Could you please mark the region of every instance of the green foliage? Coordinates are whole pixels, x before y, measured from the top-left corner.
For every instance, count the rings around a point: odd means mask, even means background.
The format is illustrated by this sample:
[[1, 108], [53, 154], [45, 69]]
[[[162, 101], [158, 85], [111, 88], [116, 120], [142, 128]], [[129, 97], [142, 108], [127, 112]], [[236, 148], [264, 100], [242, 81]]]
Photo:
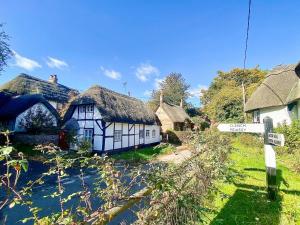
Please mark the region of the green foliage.
[[7, 61], [12, 57], [13, 53], [10, 49], [10, 47], [8, 43], [9, 39], [9, 37], [6, 33], [6, 32], [2, 30], [3, 26], [3, 24], [0, 24], [0, 75], [1, 73], [7, 65]]
[[177, 135], [175, 131], [171, 130], [167, 130], [166, 133], [166, 134], [168, 138], [167, 138], [169, 143], [173, 144], [178, 145], [182, 144], [182, 142]]
[[237, 140], [241, 143], [242, 143], [246, 146], [248, 147], [263, 148], [263, 139], [256, 135], [257, 134], [253, 134], [241, 133], [243, 134], [238, 134], [237, 136]]
[[210, 127], [210, 121], [208, 121], [208, 119], [200, 117], [201, 116], [195, 116], [197, 117], [192, 117], [191, 119], [194, 124], [194, 127], [200, 130], [200, 131], [204, 131], [206, 129]]
[[167, 154], [172, 152], [176, 149], [175, 148], [174, 146], [169, 144], [161, 143], [162, 144], [152, 147], [146, 147], [141, 149], [133, 150], [126, 152], [121, 153], [113, 155], [112, 157], [115, 159], [129, 160], [132, 161], [150, 161], [156, 158], [158, 155], [163, 154]]
[[151, 108], [155, 109], [159, 106], [160, 98], [161, 91], [163, 91], [164, 101], [170, 104], [179, 105], [182, 98], [186, 106], [186, 99], [188, 98], [189, 94], [188, 90], [190, 86], [188, 85], [183, 77], [180, 73], [171, 73], [161, 82], [159, 83], [159, 87], [157, 90], [153, 90], [152, 93], [151, 98], [148, 103]]
[[57, 127], [55, 124], [55, 119], [52, 114], [51, 114], [47, 111], [43, 110], [42, 106], [38, 106], [34, 109], [30, 108], [26, 113], [18, 125], [20, 128], [31, 134], [52, 133], [56, 132], [57, 131]]
[[202, 91], [201, 101], [203, 105], [203, 111], [208, 115], [210, 119], [216, 122], [241, 122], [244, 120], [243, 113], [243, 106], [242, 87], [241, 89], [242, 82], [244, 82], [246, 93], [246, 98], [250, 97], [250, 96], [256, 88], [263, 80], [266, 74], [266, 72], [259, 69], [260, 68], [248, 69], [244, 70], [236, 68], [229, 72], [225, 72], [219, 71], [217, 77], [213, 81], [208, 89]]
[[[222, 179], [227, 170], [228, 160], [228, 155], [231, 150], [231, 147], [229, 138], [213, 130], [209, 130], [196, 135], [194, 144], [196, 145], [197, 149], [193, 156], [181, 164], [165, 168], [160, 167], [154, 168], [153, 172], [149, 173], [147, 180], [148, 186], [154, 188], [150, 199], [150, 206], [138, 213], [139, 219], [138, 224], [164, 224], [168, 225], [175, 224], [194, 224], [202, 221], [205, 209], [202, 205], [205, 198], [215, 188], [214, 184], [217, 179]], [[201, 148], [197, 148], [200, 144]]]
[[281, 147], [279, 147], [277, 148], [281, 150], [285, 150], [289, 153], [292, 153], [296, 151], [300, 151], [300, 120], [294, 120], [291, 125], [283, 124], [279, 125], [276, 129], [276, 132], [284, 134], [285, 142], [285, 146]]

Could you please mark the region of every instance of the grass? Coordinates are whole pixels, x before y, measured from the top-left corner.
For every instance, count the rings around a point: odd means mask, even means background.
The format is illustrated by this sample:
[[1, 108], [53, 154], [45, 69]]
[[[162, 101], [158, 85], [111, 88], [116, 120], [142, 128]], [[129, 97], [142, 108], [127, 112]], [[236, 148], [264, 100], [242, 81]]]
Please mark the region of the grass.
[[147, 147], [143, 148], [134, 150], [132, 150], [111, 156], [115, 159], [121, 160], [140, 161], [150, 161], [155, 159], [158, 155], [171, 153], [172, 152], [174, 151], [174, 147], [171, 145], [164, 145], [160, 144], [162, 145]]
[[266, 188], [265, 170], [263, 149], [243, 146], [237, 139], [233, 145], [235, 149], [231, 155], [231, 159], [235, 162], [231, 168], [236, 174], [233, 181], [228, 183], [219, 183], [218, 186], [222, 193], [218, 193], [215, 197], [212, 205], [214, 212], [208, 215], [211, 218], [205, 223], [212, 225], [232, 225], [236, 224], [241, 225], [287, 225], [300, 224], [300, 175], [290, 170], [290, 157], [282, 156], [277, 156], [277, 184], [279, 188], [278, 196], [276, 201], [269, 201], [267, 197]]

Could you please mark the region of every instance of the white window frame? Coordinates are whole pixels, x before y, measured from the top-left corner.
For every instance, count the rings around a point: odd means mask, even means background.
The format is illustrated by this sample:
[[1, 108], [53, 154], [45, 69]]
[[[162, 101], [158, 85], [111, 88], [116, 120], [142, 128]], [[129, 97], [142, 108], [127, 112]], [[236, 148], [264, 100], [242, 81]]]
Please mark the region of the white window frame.
[[90, 141], [92, 144], [93, 136], [93, 129], [84, 129], [84, 133], [83, 134], [85, 142], [86, 141]]
[[260, 110], [259, 109], [254, 111], [253, 112], [253, 122], [256, 123], [260, 123]]
[[114, 133], [114, 142], [121, 142], [122, 138], [122, 130], [115, 130]]
[[144, 138], [144, 130], [139, 130], [139, 138], [142, 139]]
[[87, 105], [86, 108], [86, 112], [88, 113], [92, 113], [94, 110], [94, 105]]
[[152, 131], [152, 138], [155, 138], [156, 136], [156, 130], [154, 128]]
[[150, 130], [146, 130], [146, 137], [147, 139], [150, 138]]

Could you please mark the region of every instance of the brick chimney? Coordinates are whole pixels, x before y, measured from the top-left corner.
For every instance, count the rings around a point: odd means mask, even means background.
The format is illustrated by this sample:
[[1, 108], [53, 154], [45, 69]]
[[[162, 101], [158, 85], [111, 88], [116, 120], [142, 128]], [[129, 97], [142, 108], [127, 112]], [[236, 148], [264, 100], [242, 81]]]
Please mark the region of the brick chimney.
[[161, 90], [160, 95], [160, 106], [162, 106], [163, 102], [163, 90]]
[[57, 84], [58, 81], [57, 76], [58, 75], [50, 75], [49, 79], [48, 80], [50, 83]]

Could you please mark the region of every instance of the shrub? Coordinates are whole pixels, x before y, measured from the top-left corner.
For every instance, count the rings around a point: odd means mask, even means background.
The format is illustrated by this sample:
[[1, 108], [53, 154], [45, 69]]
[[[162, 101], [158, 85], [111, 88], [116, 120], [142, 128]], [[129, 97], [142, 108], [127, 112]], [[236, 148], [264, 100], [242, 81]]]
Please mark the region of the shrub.
[[170, 143], [178, 145], [182, 144], [181, 140], [179, 138], [176, 133], [172, 130], [167, 130], [166, 133], [168, 137], [168, 139], [167, 139], [169, 143]]
[[278, 147], [278, 149], [286, 151], [289, 153], [292, 153], [298, 150], [300, 150], [300, 120], [294, 120], [291, 125], [284, 124], [280, 125], [275, 129], [277, 133], [281, 133], [284, 134], [285, 140], [285, 146], [283, 147]]
[[55, 119], [53, 117], [50, 113], [43, 110], [42, 107], [38, 106], [34, 109], [29, 109], [19, 123], [18, 126], [25, 131], [32, 134], [47, 133], [53, 133], [57, 131], [57, 127], [55, 123]]
[[263, 147], [263, 139], [258, 136], [254, 134], [240, 134], [238, 137], [239, 142], [246, 146], [246, 147], [250, 147], [261, 148]]

